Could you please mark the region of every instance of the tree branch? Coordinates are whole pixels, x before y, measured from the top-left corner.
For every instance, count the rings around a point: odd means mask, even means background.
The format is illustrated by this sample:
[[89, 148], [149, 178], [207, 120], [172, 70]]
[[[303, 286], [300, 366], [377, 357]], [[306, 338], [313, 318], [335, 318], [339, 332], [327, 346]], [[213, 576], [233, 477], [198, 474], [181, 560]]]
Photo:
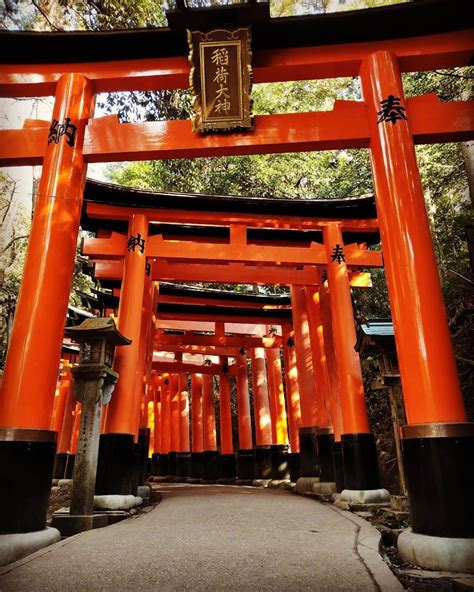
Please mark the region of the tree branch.
[[16, 241], [25, 239], [29, 238], [29, 235], [21, 235], [10, 240], [9, 242], [3, 250], [2, 253], [5, 253]]
[[36, 0], [32, 0], [32, 3], [48, 23], [50, 27], [54, 30], [58, 31], [61, 30], [61, 29], [54, 25], [47, 15], [37, 2]]

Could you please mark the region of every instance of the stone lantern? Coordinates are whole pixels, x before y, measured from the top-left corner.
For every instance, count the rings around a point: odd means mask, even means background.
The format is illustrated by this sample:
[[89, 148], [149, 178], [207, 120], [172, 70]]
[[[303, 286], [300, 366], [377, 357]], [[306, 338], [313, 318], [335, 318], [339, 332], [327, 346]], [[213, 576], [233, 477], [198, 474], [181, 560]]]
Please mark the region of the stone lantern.
[[67, 328], [65, 333], [80, 345], [79, 364], [72, 369], [76, 399], [82, 404], [82, 410], [78, 446], [74, 468], [70, 510], [69, 515], [55, 515], [53, 522], [63, 535], [69, 535], [103, 525], [104, 517], [93, 514], [94, 498], [102, 407], [111, 400], [113, 390], [119, 374], [112, 369], [115, 347], [132, 343], [118, 331], [112, 318], [89, 318], [76, 327]]

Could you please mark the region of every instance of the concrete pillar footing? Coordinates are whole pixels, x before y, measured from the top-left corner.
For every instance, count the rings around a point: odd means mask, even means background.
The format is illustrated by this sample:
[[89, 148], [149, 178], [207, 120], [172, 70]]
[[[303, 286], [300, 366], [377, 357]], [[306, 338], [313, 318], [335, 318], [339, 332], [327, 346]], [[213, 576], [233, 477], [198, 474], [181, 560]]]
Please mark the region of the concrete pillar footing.
[[397, 544], [400, 557], [405, 561], [423, 568], [432, 570], [453, 572], [470, 573], [474, 573], [474, 538], [459, 538], [432, 536], [414, 533], [410, 527], [399, 535]]
[[357, 490], [344, 489], [341, 493], [340, 501], [349, 503], [350, 504], [383, 504], [390, 503], [390, 493], [385, 489]]
[[60, 541], [60, 533], [56, 528], [46, 527], [44, 530], [23, 533], [5, 534], [0, 534], [0, 567], [10, 564], [39, 550]]
[[130, 495], [103, 495], [99, 496], [94, 496], [94, 510], [129, 510], [134, 508], [143, 504], [143, 500], [141, 497]]
[[313, 493], [313, 486], [319, 482], [319, 477], [300, 477], [296, 482], [295, 492], [299, 494], [309, 493]]

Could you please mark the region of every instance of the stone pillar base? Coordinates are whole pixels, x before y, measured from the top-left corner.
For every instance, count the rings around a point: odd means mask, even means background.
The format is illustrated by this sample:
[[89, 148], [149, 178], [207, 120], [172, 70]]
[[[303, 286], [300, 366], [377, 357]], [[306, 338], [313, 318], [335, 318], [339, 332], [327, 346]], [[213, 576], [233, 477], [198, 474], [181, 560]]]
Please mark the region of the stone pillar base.
[[385, 489], [363, 490], [356, 490], [344, 489], [341, 494], [340, 501], [355, 504], [386, 504], [390, 503], [390, 493]]
[[25, 533], [44, 530], [46, 526], [46, 519], [54, 467], [56, 444], [56, 432], [45, 430], [2, 428], [0, 434], [0, 532], [7, 533]]
[[202, 479], [203, 469], [203, 452], [191, 452], [191, 463], [190, 474], [191, 478], [196, 479]]
[[151, 475], [154, 476], [158, 476], [158, 471], [160, 454], [158, 453], [153, 453], [151, 459]]
[[301, 477], [320, 477], [320, 467], [317, 442], [317, 427], [303, 427], [299, 429], [300, 453], [301, 473]]
[[169, 467], [168, 469], [169, 461], [169, 456], [170, 455], [161, 453], [159, 454], [158, 463], [158, 468], [157, 466], [158, 471], [157, 475], [161, 477], [166, 477], [169, 473]]
[[177, 452], [171, 450], [168, 454], [168, 475], [171, 476], [176, 476], [176, 464]]
[[246, 480], [252, 480], [256, 478], [256, 468], [255, 451], [252, 449], [246, 449], [242, 450], [239, 450], [237, 454], [237, 475], [238, 479], [245, 481]]
[[81, 532], [104, 527], [108, 525], [108, 518], [107, 514], [79, 515], [72, 515], [64, 513], [53, 514], [52, 522], [52, 526], [60, 532], [62, 537], [67, 537], [72, 536]]
[[423, 568], [433, 570], [442, 571], [469, 573], [474, 573], [474, 538], [458, 538], [429, 536], [415, 533], [411, 529], [407, 529], [399, 535], [397, 543], [399, 556], [405, 561]]
[[290, 469], [288, 457], [288, 445], [271, 445], [271, 480], [290, 480]]
[[110, 433], [100, 435], [96, 483], [95, 491], [96, 495], [120, 494], [125, 495], [131, 494], [132, 490], [132, 475], [134, 459], [134, 437], [130, 434], [124, 434]]
[[341, 436], [345, 486], [346, 489], [355, 490], [371, 490], [378, 489], [380, 485], [378, 461], [374, 435], [371, 433], [361, 433], [357, 434], [344, 434]]
[[332, 428], [318, 428], [316, 437], [320, 467], [320, 478], [321, 482], [335, 482], [334, 453], [334, 436]]
[[234, 479], [236, 476], [236, 456], [233, 454], [220, 454], [220, 479]]
[[301, 476], [301, 461], [299, 452], [292, 452], [288, 454], [288, 459], [290, 476], [290, 480], [295, 483]]
[[344, 468], [343, 459], [342, 446], [342, 442], [340, 441], [338, 442], [334, 442], [333, 449], [333, 456], [335, 476], [336, 490], [338, 493], [342, 492], [345, 488]]
[[191, 461], [191, 456], [189, 452], [185, 453], [179, 451], [176, 456], [176, 476], [185, 479], [190, 477]]
[[58, 453], [55, 455], [55, 459], [53, 473], [53, 479], [62, 479], [66, 478], [66, 474], [67, 458], [68, 457], [67, 453]]
[[261, 445], [263, 446], [257, 446], [255, 450], [256, 466], [257, 475], [257, 479], [271, 479], [272, 469], [272, 456], [271, 446]]
[[67, 454], [66, 466], [65, 475], [64, 479], [72, 479], [75, 461], [75, 454]]
[[46, 528], [38, 531], [14, 534], [0, 534], [0, 567], [4, 566], [19, 560], [43, 548], [60, 541], [60, 532], [55, 528], [46, 527]]
[[217, 451], [205, 451], [202, 453], [203, 467], [203, 471], [202, 476], [203, 480], [210, 481], [216, 481], [220, 477], [219, 454]]
[[474, 455], [474, 423], [440, 423], [402, 426], [402, 445], [412, 526], [414, 532], [435, 537], [445, 537], [474, 539], [474, 505], [472, 499], [474, 488], [474, 473], [472, 466]]

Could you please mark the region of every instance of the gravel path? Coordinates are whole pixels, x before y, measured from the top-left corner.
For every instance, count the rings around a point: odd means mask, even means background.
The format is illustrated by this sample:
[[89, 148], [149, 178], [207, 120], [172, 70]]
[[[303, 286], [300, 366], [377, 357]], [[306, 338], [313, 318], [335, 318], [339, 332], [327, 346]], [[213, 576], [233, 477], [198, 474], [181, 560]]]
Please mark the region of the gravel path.
[[163, 496], [162, 502], [150, 512], [102, 529], [86, 532], [51, 547], [0, 576], [1, 592], [110, 591], [222, 591], [333, 591], [367, 592], [379, 590], [357, 550], [358, 526], [330, 507], [286, 492], [242, 487], [219, 486], [161, 485], [160, 490]]

